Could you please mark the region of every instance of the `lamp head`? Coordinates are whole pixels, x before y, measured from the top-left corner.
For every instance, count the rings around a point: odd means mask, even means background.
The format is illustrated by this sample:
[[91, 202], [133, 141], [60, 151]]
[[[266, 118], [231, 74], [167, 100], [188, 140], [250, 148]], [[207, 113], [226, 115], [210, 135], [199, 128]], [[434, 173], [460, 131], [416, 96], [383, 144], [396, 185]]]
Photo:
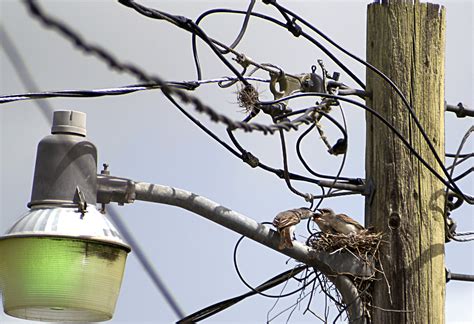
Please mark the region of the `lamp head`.
[[112, 318], [122, 279], [127, 255], [130, 248], [107, 218], [96, 209], [96, 194], [97, 152], [95, 146], [85, 138], [85, 114], [72, 111], [62, 111], [54, 113], [52, 134], [44, 138], [38, 145], [37, 157], [31, 201], [28, 205], [31, 209], [12, 226], [4, 236], [0, 236], [0, 289], [3, 296], [4, 311], [9, 315], [25, 319], [47, 321], [71, 321], [88, 322], [103, 321]]

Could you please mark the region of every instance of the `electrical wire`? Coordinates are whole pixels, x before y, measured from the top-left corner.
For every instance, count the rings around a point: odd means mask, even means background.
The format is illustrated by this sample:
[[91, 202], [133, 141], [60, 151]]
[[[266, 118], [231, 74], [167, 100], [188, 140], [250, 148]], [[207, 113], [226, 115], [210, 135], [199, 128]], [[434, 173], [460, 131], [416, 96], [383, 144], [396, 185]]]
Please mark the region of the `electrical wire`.
[[[338, 45], [328, 37], [300, 17], [289, 11], [291, 15], [305, 24], [308, 24], [310, 28], [337, 48], [347, 55], [368, 67], [380, 76], [392, 86], [407, 107], [422, 135], [426, 141], [441, 168], [451, 184], [452, 187], [456, 188], [457, 192], [461, 193], [464, 199], [470, 203], [474, 203], [471, 197], [465, 196], [450, 177], [441, 160], [437, 154], [432, 144], [418, 120], [407, 100], [395, 84], [386, 76], [380, 71], [370, 64], [347, 51]], [[200, 18], [213, 13], [229, 13], [244, 14], [244, 12], [235, 10], [225, 9], [214, 9], [206, 12], [201, 15]], [[286, 27], [288, 26], [275, 19], [262, 15], [252, 13], [253, 16], [268, 20], [282, 27]], [[365, 84], [358, 82], [361, 87], [365, 88]], [[351, 76], [357, 83], [358, 78]], [[313, 38], [313, 42], [317, 45], [317, 41]], [[442, 180], [442, 177], [438, 175], [438, 179]], [[307, 40], [312, 38], [308, 35]], [[435, 170], [431, 168], [431, 173]], [[345, 70], [339, 63], [338, 65]], [[273, 4], [277, 2], [272, 2]], [[443, 178], [443, 183], [445, 182]], [[426, 166], [426, 164], [422, 162]]]
[[378, 112], [371, 108], [357, 101], [347, 98], [340, 96], [330, 94], [322, 93], [316, 93], [308, 92], [306, 93], [302, 93], [294, 94], [289, 96], [283, 97], [277, 100], [261, 102], [261, 104], [273, 104], [281, 102], [300, 97], [313, 96], [323, 97], [335, 99], [347, 102], [364, 109], [369, 112], [377, 118], [389, 128], [403, 143], [416, 158], [435, 176], [447, 187], [454, 192], [455, 192], [462, 196], [463, 199], [470, 204], [474, 204], [474, 198], [463, 193], [456, 184], [451, 181], [447, 181], [428, 163], [424, 160], [421, 156], [411, 145], [396, 128], [392, 125], [382, 116]]
[[[356, 75], [325, 47], [320, 43], [305, 32], [301, 32], [301, 36], [303, 37], [315, 45], [323, 52], [338, 66], [345, 72], [354, 80], [364, 89], [365, 89], [364, 83], [358, 79]], [[202, 19], [211, 14], [220, 13], [241, 14], [245, 15], [248, 13], [243, 11], [230, 9], [211, 9], [201, 14], [196, 21], [197, 25]], [[250, 15], [264, 20], [269, 21], [285, 29], [288, 29], [288, 25], [272, 17], [262, 14], [254, 12], [251, 12]], [[198, 74], [198, 80], [201, 75], [200, 73], [199, 60], [197, 56], [197, 48], [194, 41], [192, 46], [193, 50], [193, 55], [195, 59], [196, 67]]]
[[[346, 148], [348, 145], [349, 141], [348, 136], [346, 118], [345, 120], [345, 115], [341, 106], [339, 102], [339, 106], [343, 121], [343, 127], [334, 119], [331, 120], [332, 116], [331, 118], [327, 113], [325, 117], [332, 121], [342, 132], [344, 137], [343, 136], [343, 140], [346, 144]], [[338, 181], [344, 167], [347, 155], [347, 147], [346, 150], [344, 151], [342, 160], [340, 166], [336, 175], [329, 189], [327, 194], [330, 195], [334, 186], [337, 182]], [[322, 198], [314, 208], [313, 210], [316, 211], [322, 203], [323, 199]]]
[[[156, 16], [151, 18], [162, 19], [169, 22], [173, 23], [179, 27], [191, 32], [193, 36], [197, 35], [203, 39], [213, 50], [216, 54], [231, 70], [237, 77], [241, 82], [247, 81], [245, 77], [240, 73], [226, 60], [221, 56], [219, 56], [218, 52], [222, 55], [222, 51], [220, 50], [214, 45], [215, 41], [207, 37], [207, 35], [200, 28], [196, 28], [198, 24], [192, 25], [189, 24], [189, 19], [164, 13], [138, 5], [133, 1], [119, 1], [122, 3], [133, 4], [137, 5], [141, 12], [135, 8], [134, 9], [143, 14], [147, 16]], [[270, 127], [266, 130], [271, 129], [272, 126], [275, 127], [272, 131], [268, 131], [268, 133], [273, 134], [273, 132], [278, 131], [281, 137], [282, 147], [284, 162], [284, 170], [277, 170], [276, 174], [284, 175], [282, 177], [286, 180], [289, 187], [291, 189], [290, 176], [286, 159], [286, 147], [284, 141], [284, 135], [283, 130], [287, 131], [293, 129], [297, 130], [296, 122], [293, 123], [288, 123], [285, 128], [283, 127], [279, 128], [274, 125], [266, 126], [262, 125], [248, 128], [242, 124], [246, 124], [247, 123], [240, 124], [238, 128], [243, 129], [247, 131], [251, 131], [256, 130], [266, 133], [265, 127]], [[166, 97], [176, 105], [178, 105], [171, 95], [174, 94], [179, 96], [182, 101], [187, 102], [191, 102], [195, 105], [197, 110], [201, 112], [199, 105], [194, 101], [188, 97], [183, 96], [180, 92], [169, 89], [173, 86], [165, 83], [159, 87], [163, 87], [165, 89], [163, 91]], [[231, 45], [230, 48], [235, 47], [241, 39], [245, 33], [246, 25], [250, 16], [253, 16], [252, 10], [255, 0], [252, 0], [248, 10], [247, 9], [245, 20], [240, 32], [236, 40], [237, 44], [235, 45]], [[134, 67], [129, 65], [124, 65], [122, 64], [120, 68], [127, 72], [134, 74], [137, 76], [141, 75], [146, 77], [140, 80], [146, 81], [155, 80], [153, 77], [151, 78]], [[294, 18], [292, 19], [288, 16], [288, 12], [282, 9], [279, 9], [282, 14], [287, 20], [286, 28], [291, 31], [291, 28], [293, 28], [293, 33], [302, 33], [297, 31], [294, 26], [296, 23], [296, 17], [292, 14]], [[448, 188], [462, 195], [465, 200], [469, 202], [472, 197], [466, 197], [458, 187], [457, 188], [456, 182], [460, 177], [453, 178], [448, 176], [448, 180], [451, 184], [451, 186], [447, 185]], [[201, 110], [206, 112], [210, 116], [213, 121], [219, 121], [227, 124], [229, 129], [234, 126], [230, 122], [226, 121], [224, 117], [214, 112], [215, 114], [214, 116], [211, 111], [206, 109]], [[440, 160], [436, 152], [432, 146], [432, 144], [427, 137], [413, 112], [412, 116], [420, 131], [425, 138], [433, 153], [438, 160]], [[216, 140], [238, 157], [242, 158], [241, 154], [234, 150], [228, 145], [224, 145], [222, 140], [221, 140], [216, 136], [212, 138]], [[409, 146], [410, 151], [427, 167], [429, 166], [421, 158], [416, 152], [413, 147]], [[238, 246], [243, 237], [237, 242], [234, 252], [234, 260], [239, 277], [243, 280], [237, 268], [236, 257], [236, 251]], [[344, 158], [339, 171], [336, 177], [334, 177], [334, 185], [338, 179], [345, 179], [343, 178], [339, 178], [339, 176], [342, 171], [345, 159], [345, 153]], [[101, 52], [94, 47], [90, 47], [91, 51], [96, 53], [100, 57], [103, 59], [105, 57], [101, 57]], [[437, 173], [433, 173], [433, 169], [428, 169], [439, 179], [443, 178]], [[194, 120], [195, 124], [199, 126], [201, 124], [195, 118]], [[410, 112], [414, 109], [408, 104], [408, 107]], [[328, 197], [333, 188], [331, 186], [328, 192]], [[400, 91], [399, 95], [406, 100], [406, 99]], [[250, 287], [254, 292], [259, 293], [256, 289]], [[369, 110], [369, 106], [363, 109], [365, 109], [372, 113], [374, 113]], [[453, 162], [453, 170], [457, 161]], [[385, 124], [390, 127], [390, 125], [386, 120]], [[186, 116], [192, 120], [193, 116]], [[179, 109], [183, 112], [185, 112], [183, 108]], [[447, 175], [447, 169], [443, 169]], [[111, 64], [109, 64], [113, 67], [118, 68], [112, 64]], [[396, 92], [398, 88], [394, 85]], [[399, 138], [404, 139], [399, 134]], [[198, 76], [198, 79], [201, 79], [201, 76]], [[392, 131], [397, 129], [392, 128], [391, 127]], [[410, 145], [408, 144], [404, 142], [405, 145]], [[292, 292], [294, 293], [299, 292], [298, 291]], [[208, 133], [208, 135], [212, 136], [211, 134]], [[258, 125], [257, 123], [252, 125]], [[294, 193], [296, 190], [292, 190]], [[279, 299], [282, 296], [278, 296]], [[201, 127], [204, 131], [206, 130]], [[382, 117], [377, 117], [380, 119]], [[300, 122], [298, 119], [298, 123]], [[322, 96], [321, 94], [318, 95]], [[345, 119], [344, 122], [345, 125]]]
[[[266, 165], [262, 163], [249, 152], [247, 151], [241, 146], [233, 135], [231, 130], [228, 127], [227, 131], [231, 140], [240, 152], [240, 154], [231, 147], [206, 127], [203, 125], [176, 102], [173, 97], [166, 94], [165, 95], [169, 101], [172, 103], [189, 119], [196, 125], [220, 144], [235, 156], [247, 163], [252, 164], [247, 161], [248, 158], [256, 160], [256, 166], [274, 174], [282, 178], [284, 177], [284, 170], [275, 169]], [[319, 199], [342, 196], [357, 194], [359, 193], [354, 192], [340, 192], [332, 194], [324, 194], [324, 190], [317, 180], [309, 178], [304, 177], [297, 174], [291, 173], [287, 173], [290, 179], [308, 182], [316, 184], [323, 190], [323, 195], [312, 196], [313, 199]]]
[[468, 154], [463, 157], [462, 158], [460, 153], [460, 155], [458, 155], [459, 160], [458, 160], [454, 163], [448, 167], [447, 166], [447, 170], [449, 170], [461, 164], [469, 159], [474, 156], [474, 154], [472, 153], [470, 154]]
[[445, 156], [449, 158], [457, 158], [455, 157], [462, 158], [468, 158], [474, 156], [474, 153], [470, 152], [472, 153], [460, 154], [446, 153]]
[[160, 292], [170, 307], [178, 318], [182, 318], [185, 316], [184, 313], [171, 293], [169, 289], [168, 289], [156, 270], [154, 269], [153, 265], [146, 256], [141, 247], [135, 239], [117, 212], [114, 208], [108, 208], [108, 214], [115, 225], [116, 225], [119, 232], [123, 236], [125, 240], [131, 247], [145, 271], [153, 282], [155, 286]]
[[280, 139], [282, 155], [283, 163], [283, 173], [284, 179], [290, 191], [299, 196], [303, 198], [307, 201], [311, 203], [312, 203], [313, 199], [311, 195], [309, 194], [305, 194], [295, 189], [291, 184], [291, 182], [288, 173], [289, 173], [288, 168], [288, 164], [285, 139], [284, 133], [281, 129], [279, 133], [280, 135]]
[[[277, 3], [277, 0], [264, 2], [274, 6], [281, 12], [293, 16], [293, 25], [297, 20], [301, 22], [345, 54], [367, 67], [378, 75], [393, 88], [403, 102], [420, 132], [420, 133], [425, 140], [436, 161], [451, 184], [463, 197], [467, 202], [468, 200], [472, 205], [474, 202], [471, 198], [464, 195], [450, 176], [437, 152], [432, 143], [418, 119], [414, 110], [409, 103], [407, 99], [393, 81], [378, 69], [369, 63], [361, 59], [344, 49], [325, 35], [315, 27], [304, 19], [298, 15]], [[286, 15], [287, 20], [289, 21], [289, 19]]]
[[461, 174], [453, 178], [454, 181], [457, 181], [462, 179], [463, 178], [464, 178], [474, 171], [474, 167], [472, 167], [470, 168]]
[[214, 43], [200, 27], [190, 19], [182, 16], [176, 16], [165, 13], [158, 10], [147, 7], [139, 4], [132, 0], [118, 0], [123, 5], [131, 8], [143, 15], [153, 19], [162, 19], [166, 21], [174, 23], [177, 26], [192, 33], [192, 34], [200, 37], [211, 49], [217, 56], [241, 82], [245, 85], [249, 85], [248, 82], [224, 56]]
[[[200, 321], [210, 317], [226, 309], [247, 298], [257, 294], [257, 293], [253, 291], [248, 292], [243, 294], [211, 305], [185, 317], [178, 321], [177, 323], [192, 323]], [[307, 268], [307, 266], [300, 265], [292, 269], [286, 271], [268, 280], [255, 288], [259, 291], [265, 291], [279, 285], [284, 282], [287, 282], [288, 280]]]
[[[0, 104], [8, 103], [17, 101], [39, 99], [62, 97], [85, 98], [108, 96], [123, 95], [141, 91], [161, 89], [162, 85], [150, 84], [145, 84], [141, 85], [129, 85], [121, 87], [85, 90], [63, 90], [55, 91], [35, 92], [23, 94], [19, 94], [0, 96]], [[221, 78], [193, 81], [169, 81], [165, 82], [166, 85], [173, 88], [188, 90], [193, 90], [203, 84], [219, 83], [221, 82], [238, 80], [238, 78], [232, 77], [225, 77]], [[271, 80], [255, 77], [250, 77], [243, 77], [250, 81], [264, 82], [268, 83]]]
[[[281, 122], [278, 127], [273, 128], [259, 127], [262, 125], [249, 124], [233, 122], [225, 116], [218, 114], [209, 107], [205, 105], [197, 98], [188, 95], [178, 89], [173, 89], [165, 85], [163, 81], [157, 77], [151, 77], [133, 65], [120, 63], [111, 55], [102, 48], [85, 43], [79, 36], [63, 23], [56, 19], [46, 16], [36, 4], [33, 0], [26, 0], [30, 13], [41, 21], [47, 26], [55, 29], [75, 44], [79, 48], [98, 57], [106, 62], [113, 68], [134, 75], [143, 81], [150, 82], [154, 82], [162, 85], [162, 91], [179, 96], [182, 101], [193, 103], [196, 109], [209, 115], [212, 120], [223, 122], [232, 127], [241, 128], [248, 131], [253, 130], [261, 130], [264, 134], [271, 133], [282, 128], [286, 130], [294, 129], [293, 125], [284, 125]], [[450, 188], [455, 187], [453, 191], [457, 192], [470, 204], [474, 203], [474, 199], [463, 194], [462, 192], [452, 180], [453, 179], [447, 179], [451, 183]], [[426, 166], [433, 172], [435, 171], [432, 167], [422, 162]], [[419, 158], [421, 158], [413, 149], [411, 151]], [[447, 172], [443, 165], [443, 172]], [[443, 179], [438, 175], [436, 176], [440, 179]]]
[[[451, 211], [455, 207], [449, 207], [449, 191], [447, 187], [444, 196], [446, 197], [444, 207], [445, 232], [445, 234], [447, 241], [452, 240], [456, 241], [461, 242], [471, 241], [471, 239], [460, 239], [456, 237], [458, 235], [454, 231], [450, 230], [448, 219]], [[474, 131], [474, 126], [471, 126], [466, 132], [461, 140], [453, 161], [452, 167], [450, 172], [450, 176], [453, 176], [458, 159], [465, 144], [470, 136]], [[461, 175], [460, 179], [468, 174]], [[469, 172], [470, 173], [472, 171], [472, 167]]]
[[[301, 145], [302, 141], [316, 126], [317, 125], [313, 124], [305, 130], [298, 138], [296, 144], [296, 152], [299, 159], [307, 171], [313, 175], [320, 178], [329, 179], [335, 179], [335, 176], [323, 174], [317, 172], [312, 169], [306, 161], [302, 153], [301, 152]], [[341, 177], [339, 177], [339, 180], [343, 180], [348, 181], [350, 182], [354, 180], [353, 178]]]
[[[9, 36], [6, 30], [0, 23], [0, 44], [13, 67], [21, 82], [26, 90], [30, 92], [37, 92], [39, 88], [29, 71], [20, 53], [17, 49], [13, 41]], [[53, 109], [51, 105], [46, 101], [35, 101], [36, 104], [40, 110], [48, 124], [52, 115]]]
[[[247, 163], [253, 167], [257, 167], [261, 168], [266, 171], [270, 172], [278, 176], [279, 178], [284, 179], [284, 170], [280, 169], [276, 169], [269, 166], [263, 163], [256, 157], [251, 153], [247, 151], [241, 146], [230, 128], [227, 128], [228, 135], [233, 143], [240, 152], [242, 156], [242, 160]], [[310, 197], [313, 199], [320, 199], [333, 197], [337, 197], [356, 194], [361, 194], [358, 192], [349, 191], [347, 192], [341, 192], [330, 194], [324, 194], [324, 187], [321, 186], [319, 180], [310, 178], [304, 177], [300, 175], [289, 172], [288, 173], [290, 180], [304, 181], [310, 183], [318, 185], [323, 191], [323, 195], [317, 195]], [[347, 178], [349, 183], [356, 183], [360, 184], [360, 179], [351, 179]], [[305, 195], [305, 199], [310, 198]], [[340, 180], [344, 178], [339, 178]]]
[[233, 257], [234, 267], [239, 278], [245, 286], [255, 293], [269, 298], [282, 298], [290, 296], [295, 294], [299, 292], [308, 286], [309, 284], [305, 285], [302, 287], [295, 289], [295, 290], [288, 293], [277, 295], [272, 295], [266, 294], [262, 292], [257, 288], [259, 287], [253, 287], [249, 284], [247, 282], [243, 277], [239, 269], [237, 259], [237, 251], [239, 246], [241, 242], [245, 237], [246, 236], [241, 236], [238, 240], [234, 248]]
[[[68, 26], [62, 22], [45, 14], [34, 0], [25, 0], [28, 8], [32, 16], [36, 18], [49, 28], [53, 28], [77, 47], [87, 53], [95, 56], [99, 59], [105, 62], [113, 69], [130, 74], [145, 82], [155, 84], [160, 86], [162, 92], [171, 95], [176, 95], [182, 102], [192, 104], [197, 111], [206, 114], [212, 121], [224, 123], [229, 127], [242, 129], [247, 132], [252, 131], [260, 131], [264, 134], [272, 134], [280, 129], [287, 131], [296, 130], [296, 126], [290, 123], [281, 123], [268, 127], [264, 125], [234, 121], [224, 115], [218, 113], [196, 97], [192, 96], [181, 90], [169, 86], [159, 77], [149, 75], [139, 68], [131, 64], [122, 63], [104, 49], [96, 45], [90, 44], [84, 40]], [[244, 84], [248, 82], [245, 80]]]
[[[247, 10], [241, 29], [237, 37], [234, 41], [229, 47], [231, 48], [229, 49], [235, 49], [242, 39], [246, 31], [251, 15], [254, 6], [256, 2], [256, 0], [250, 0], [250, 3]], [[228, 52], [222, 54], [226, 54], [230, 51], [226, 51]]]

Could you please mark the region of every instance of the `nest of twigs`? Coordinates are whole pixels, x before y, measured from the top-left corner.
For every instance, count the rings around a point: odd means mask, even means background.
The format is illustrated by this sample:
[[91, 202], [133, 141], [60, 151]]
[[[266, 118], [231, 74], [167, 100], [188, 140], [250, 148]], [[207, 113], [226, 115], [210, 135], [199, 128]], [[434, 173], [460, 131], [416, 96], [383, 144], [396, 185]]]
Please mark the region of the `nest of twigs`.
[[368, 260], [373, 257], [377, 257], [378, 252], [383, 240], [383, 233], [375, 233], [368, 231], [364, 231], [357, 234], [349, 234], [351, 235], [343, 234], [318, 233], [309, 241], [309, 245], [318, 251], [325, 251], [331, 253], [342, 252], [346, 251], [351, 253], [364, 260]]
[[[314, 237], [309, 240], [308, 244], [316, 250], [331, 253], [347, 252], [359, 259], [374, 267], [376, 271], [384, 278], [388, 285], [383, 269], [380, 262], [379, 254], [381, 245], [386, 242], [383, 239], [383, 233], [375, 233], [369, 230], [366, 230], [360, 233], [349, 235], [343, 234], [317, 233]], [[375, 276], [368, 278], [353, 277], [354, 284], [359, 291], [359, 295], [366, 308], [365, 312], [366, 316], [370, 317], [369, 307], [372, 307], [372, 291], [374, 282], [380, 278], [379, 276]]]
[[238, 89], [237, 93], [237, 97], [238, 103], [240, 107], [244, 108], [245, 112], [249, 113], [249, 112], [253, 111], [255, 107], [259, 101], [259, 94], [255, 87], [250, 84], [248, 85], [242, 86]]

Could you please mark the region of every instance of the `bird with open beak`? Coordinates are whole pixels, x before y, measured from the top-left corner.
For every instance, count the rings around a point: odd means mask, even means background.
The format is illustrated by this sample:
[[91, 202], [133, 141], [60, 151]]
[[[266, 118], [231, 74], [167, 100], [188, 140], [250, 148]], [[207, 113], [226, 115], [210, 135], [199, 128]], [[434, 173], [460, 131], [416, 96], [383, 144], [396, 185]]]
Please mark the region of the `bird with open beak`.
[[328, 208], [320, 208], [322, 209], [317, 209], [319, 213], [314, 213], [313, 219], [319, 227], [323, 233], [337, 234], [357, 234], [366, 229], [355, 220], [344, 214], [336, 214], [332, 209]]
[[273, 224], [277, 229], [280, 235], [280, 240], [279, 249], [289, 248], [293, 247], [293, 243], [294, 231], [296, 226], [301, 220], [310, 218], [314, 216], [314, 213], [311, 209], [304, 207], [301, 208], [293, 209], [281, 212], [277, 214], [273, 221]]

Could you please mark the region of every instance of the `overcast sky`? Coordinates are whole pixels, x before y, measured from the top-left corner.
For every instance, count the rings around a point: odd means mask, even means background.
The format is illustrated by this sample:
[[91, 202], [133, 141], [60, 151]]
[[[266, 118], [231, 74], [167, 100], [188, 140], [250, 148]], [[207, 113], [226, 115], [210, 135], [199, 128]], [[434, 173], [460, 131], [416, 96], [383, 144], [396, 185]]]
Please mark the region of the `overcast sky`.
[[[120, 96], [83, 99], [54, 99], [48, 100], [55, 110], [73, 109], [87, 113], [88, 138], [96, 144], [99, 154], [99, 166], [108, 161], [113, 175], [185, 189], [209, 198], [260, 222], [269, 221], [280, 211], [305, 205], [304, 201], [291, 193], [280, 179], [259, 169], [252, 169], [237, 159], [195, 126], [170, 104], [158, 90]], [[163, 205], [138, 202], [119, 208], [120, 214], [186, 313], [191, 313], [209, 305], [248, 291], [234, 272], [232, 253], [238, 235], [187, 211]], [[100, 44], [122, 61], [132, 63], [168, 81], [196, 80], [189, 34], [166, 22], [148, 19], [114, 1], [41, 1], [46, 11], [69, 24], [90, 42]], [[18, 1], [0, 0], [0, 23], [15, 43], [40, 90], [87, 89], [114, 87], [138, 83], [133, 77], [110, 70], [104, 63], [79, 51], [55, 32], [45, 29], [28, 15], [23, 5]], [[1, 135], [0, 233], [4, 233], [26, 210], [30, 198], [37, 143], [50, 132], [52, 115], [45, 117], [32, 100], [0, 105]], [[343, 72], [314, 46], [268, 23], [251, 18], [246, 35], [237, 49], [260, 63], [274, 63], [290, 74], [308, 73], [321, 57], [330, 72]], [[436, 1], [447, 6], [446, 69], [446, 100], [454, 105], [461, 101], [474, 108], [473, 65], [473, 3], [468, 1]], [[308, 1], [280, 1], [302, 15], [344, 47], [360, 57], [365, 57], [366, 1]], [[113, 323], [168, 323], [178, 320], [131, 253], [129, 257]], [[250, 241], [244, 241], [239, 252], [239, 264], [245, 276], [254, 286], [295, 265], [284, 256]], [[275, 300], [254, 296], [211, 318], [207, 322], [263, 323], [297, 301], [295, 296], [281, 301], [272, 309]], [[365, 113], [356, 107], [344, 106], [351, 140], [343, 175], [364, 178]], [[447, 286], [446, 323], [472, 323], [474, 319], [474, 283], [451, 282]], [[245, 10], [249, 1], [148, 1], [143, 3], [168, 12], [194, 18], [207, 9], [225, 7]], [[282, 165], [278, 137], [254, 133], [236, 132], [241, 143], [264, 162], [278, 168]], [[214, 85], [199, 87], [195, 94], [211, 107], [237, 120], [245, 116], [238, 107], [235, 87], [224, 90]], [[317, 135], [313, 134], [303, 142], [304, 153], [319, 172], [336, 174], [341, 158], [328, 155]], [[242, 16], [214, 15], [204, 22], [203, 27], [211, 36], [227, 43], [232, 42], [240, 28]], [[474, 273], [473, 243], [448, 243], [446, 250], [447, 267], [457, 273]], [[27, 92], [4, 52], [0, 49], [0, 96]], [[454, 152], [472, 121], [446, 114], [446, 152]], [[349, 196], [325, 201], [323, 205], [347, 213], [363, 224], [363, 196]], [[232, 75], [209, 49], [201, 43], [199, 47], [204, 79]], [[472, 208], [464, 206], [453, 215], [458, 222], [458, 231], [473, 231]], [[293, 323], [313, 323], [318, 320], [309, 313], [303, 314], [306, 305], [304, 301], [291, 317]], [[294, 152], [294, 136], [289, 136], [289, 162], [293, 171], [305, 173]], [[365, 69], [339, 52], [335, 52], [361, 79], [365, 79]], [[206, 125], [225, 139], [225, 126], [210, 122], [206, 116], [195, 114]], [[258, 1], [254, 10], [280, 18], [277, 11]], [[312, 309], [321, 314], [324, 300], [321, 295], [315, 295]], [[473, 195], [474, 187], [472, 177], [461, 181], [462, 188]], [[263, 99], [272, 98], [267, 84], [259, 84], [258, 89]], [[0, 323], [27, 323], [1, 313]], [[297, 183], [298, 189], [304, 192], [319, 193], [316, 187]], [[337, 131], [327, 128], [330, 141], [337, 141]], [[272, 323], [285, 322], [290, 312], [286, 312]], [[341, 80], [355, 87], [346, 74], [341, 73]], [[464, 151], [473, 152], [472, 138]], [[302, 225], [296, 234], [307, 235]], [[268, 124], [268, 117], [256, 120]]]

